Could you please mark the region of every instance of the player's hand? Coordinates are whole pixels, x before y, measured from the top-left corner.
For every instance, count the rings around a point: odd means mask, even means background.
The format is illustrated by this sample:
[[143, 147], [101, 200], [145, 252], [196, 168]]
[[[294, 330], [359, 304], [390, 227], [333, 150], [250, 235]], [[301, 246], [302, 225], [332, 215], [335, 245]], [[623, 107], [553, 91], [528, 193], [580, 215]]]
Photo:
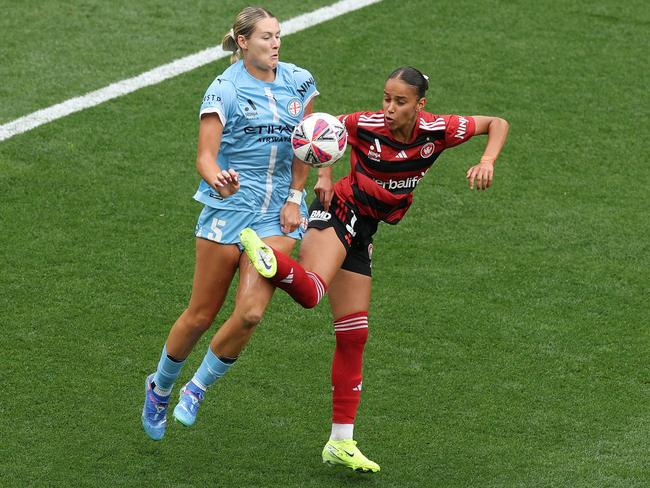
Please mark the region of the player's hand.
[[239, 174], [235, 170], [231, 169], [221, 170], [216, 176], [213, 182], [214, 187], [222, 198], [226, 198], [236, 193], [240, 189]]
[[333, 191], [334, 185], [331, 177], [331, 173], [319, 173], [317, 181], [314, 187], [314, 192], [326, 211], [329, 211], [329, 207], [333, 196]]
[[467, 170], [466, 177], [469, 181], [470, 185], [470, 189], [474, 189], [476, 183], [476, 190], [485, 190], [491, 186], [493, 180], [494, 162], [491, 160], [480, 161], [480, 163], [471, 167]]
[[300, 205], [290, 202], [286, 202], [282, 208], [280, 214], [280, 219], [281, 231], [286, 234], [293, 232], [300, 224], [301, 220]]

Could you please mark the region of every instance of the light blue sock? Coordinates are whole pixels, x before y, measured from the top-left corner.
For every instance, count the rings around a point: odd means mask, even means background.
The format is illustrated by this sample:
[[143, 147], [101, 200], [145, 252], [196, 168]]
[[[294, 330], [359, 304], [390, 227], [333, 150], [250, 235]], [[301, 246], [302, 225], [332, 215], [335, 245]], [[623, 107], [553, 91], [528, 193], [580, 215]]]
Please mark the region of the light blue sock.
[[166, 348], [166, 343], [163, 348], [159, 363], [153, 380], [157, 388], [162, 391], [171, 390], [175, 381], [178, 376], [185, 361], [176, 361], [169, 358]]
[[193, 381], [198, 384], [198, 386], [205, 390], [228, 371], [234, 362], [234, 360], [227, 362], [225, 362], [215, 355], [208, 346], [208, 350], [200, 366], [194, 376]]

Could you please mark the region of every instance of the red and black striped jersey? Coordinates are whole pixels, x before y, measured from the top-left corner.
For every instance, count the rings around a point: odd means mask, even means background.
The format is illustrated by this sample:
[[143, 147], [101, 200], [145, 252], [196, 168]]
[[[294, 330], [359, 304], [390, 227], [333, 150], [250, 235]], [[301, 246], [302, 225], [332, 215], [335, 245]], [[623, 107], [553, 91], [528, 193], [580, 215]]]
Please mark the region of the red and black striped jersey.
[[475, 122], [472, 117], [455, 115], [437, 115], [426, 112], [420, 112], [410, 141], [406, 144], [395, 140], [385, 122], [383, 111], [375, 112], [358, 112], [338, 117], [344, 123], [348, 132], [348, 142], [352, 149], [350, 161], [351, 169], [350, 174], [336, 182], [334, 189], [338, 197], [353, 204], [362, 215], [393, 224], [400, 222], [412, 202], [412, 193], [418, 183], [440, 155], [444, 149], [458, 145], [470, 139], [475, 133]]

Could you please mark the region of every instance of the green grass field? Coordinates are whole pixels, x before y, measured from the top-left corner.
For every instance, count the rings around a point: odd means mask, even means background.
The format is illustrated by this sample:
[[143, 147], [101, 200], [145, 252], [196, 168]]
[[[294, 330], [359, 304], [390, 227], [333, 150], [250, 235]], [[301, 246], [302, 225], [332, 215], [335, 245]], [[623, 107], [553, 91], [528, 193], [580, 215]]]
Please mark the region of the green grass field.
[[[251, 343], [230, 373], [210, 391], [192, 430], [171, 423], [164, 441], [155, 444], [143, 434], [140, 423], [144, 379], [155, 367], [165, 336], [189, 298], [194, 258], [193, 228], [201, 206], [191, 199], [199, 179], [194, 168], [198, 107], [205, 88], [228, 64], [224, 60], [0, 142], [0, 318], [2, 353], [0, 376], [0, 486], [301, 487], [642, 487], [650, 485], [650, 343], [648, 295], [650, 290], [650, 161], [643, 147], [650, 133], [647, 39], [650, 10], [643, 1], [436, 2], [389, 0], [284, 38], [281, 58], [306, 67], [315, 75], [321, 93], [315, 109], [333, 113], [380, 108], [383, 80], [397, 65], [414, 64], [431, 77], [428, 108], [431, 112], [500, 115], [509, 120], [512, 130], [489, 192], [469, 192], [463, 175], [479, 158], [485, 139], [477, 139], [444, 154], [416, 191], [414, 207], [398, 227], [381, 226], [375, 241], [373, 293], [362, 402], [355, 434], [362, 450], [383, 467], [377, 476], [358, 475], [324, 467], [319, 456], [330, 426], [330, 364], [334, 340], [327, 303], [307, 312], [278, 292]], [[243, 1], [200, 2], [20, 2], [0, 0], [0, 124], [219, 43]], [[325, 5], [329, 1], [272, 0], [264, 3], [283, 20]], [[178, 382], [187, 381], [201, 360], [209, 339], [206, 334], [189, 359]], [[233, 308], [229, 300], [215, 323], [215, 329]]]

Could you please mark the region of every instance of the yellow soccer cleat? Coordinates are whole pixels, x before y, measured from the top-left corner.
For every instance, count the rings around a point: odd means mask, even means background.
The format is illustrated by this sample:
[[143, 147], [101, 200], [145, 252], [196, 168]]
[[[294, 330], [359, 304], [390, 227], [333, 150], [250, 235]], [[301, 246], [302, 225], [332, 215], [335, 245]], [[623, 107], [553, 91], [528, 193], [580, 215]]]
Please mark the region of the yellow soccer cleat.
[[356, 441], [352, 440], [342, 440], [336, 441], [330, 439], [326, 444], [322, 452], [323, 463], [331, 465], [340, 465], [351, 469], [358, 472], [371, 473], [380, 472], [380, 466], [376, 463], [366, 458], [356, 446]]
[[271, 278], [277, 273], [277, 262], [273, 250], [261, 240], [254, 230], [250, 228], [245, 228], [240, 233], [240, 242], [253, 266], [262, 277]]

